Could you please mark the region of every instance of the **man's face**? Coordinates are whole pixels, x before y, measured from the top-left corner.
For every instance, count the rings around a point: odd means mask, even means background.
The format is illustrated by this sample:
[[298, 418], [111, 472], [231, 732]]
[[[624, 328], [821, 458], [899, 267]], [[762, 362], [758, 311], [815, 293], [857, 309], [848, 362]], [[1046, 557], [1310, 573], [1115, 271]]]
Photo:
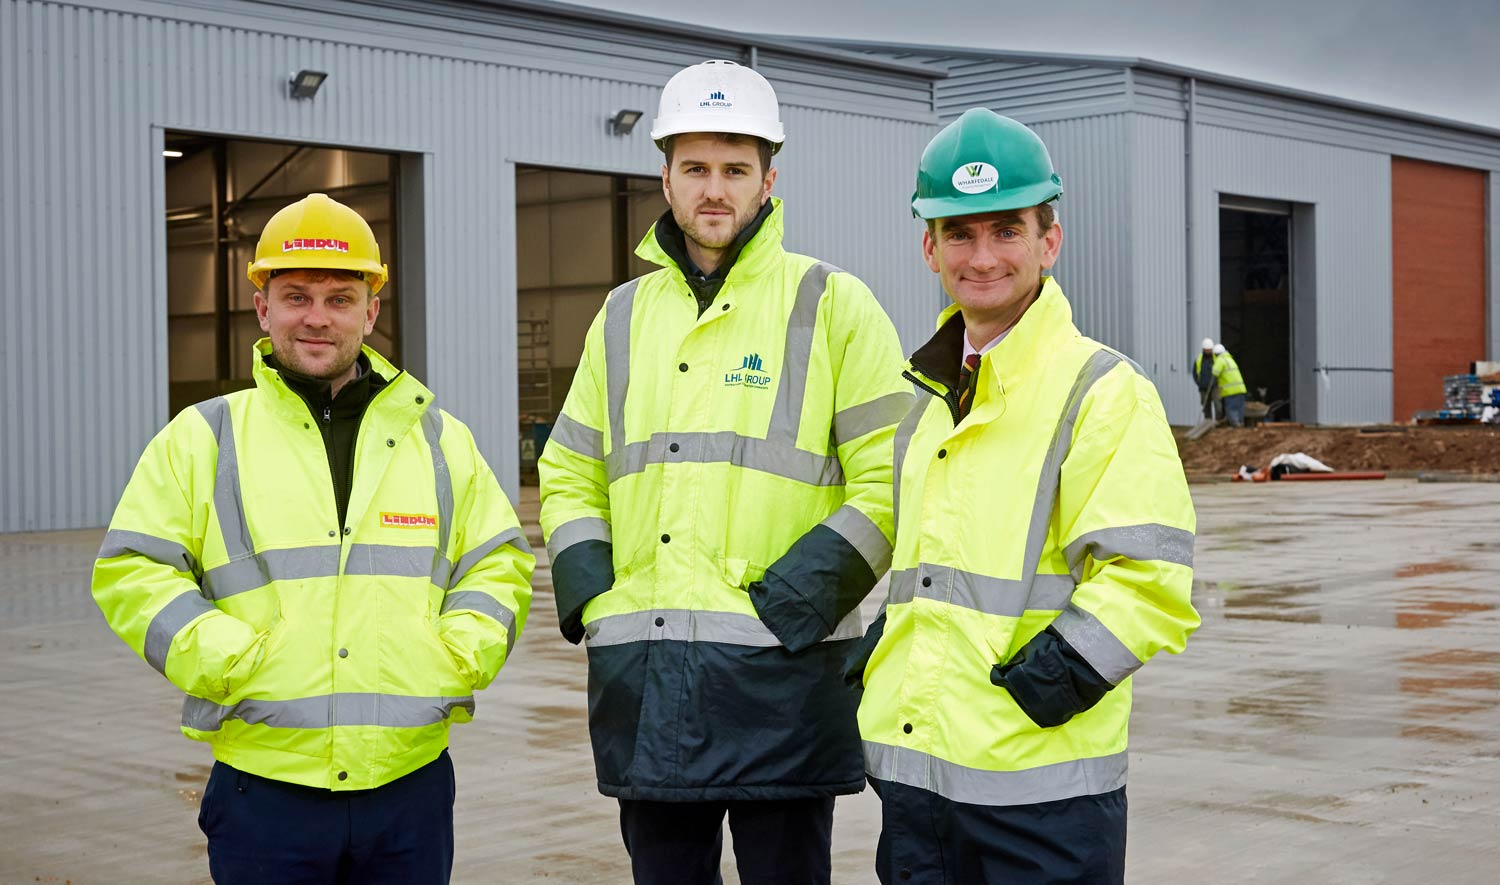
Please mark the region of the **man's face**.
[[270, 335], [275, 356], [287, 368], [304, 375], [332, 381], [346, 374], [356, 362], [365, 336], [372, 331], [379, 312], [379, 299], [371, 296], [367, 282], [334, 272], [315, 270], [297, 270], [278, 274], [268, 281], [265, 291], [256, 293], [254, 300], [261, 329]]
[[663, 188], [675, 220], [687, 237], [706, 249], [725, 249], [754, 217], [770, 195], [777, 170], [760, 170], [759, 152], [754, 141], [748, 137], [732, 143], [713, 133], [690, 133], [675, 137], [670, 165], [663, 167]]
[[1005, 329], [1017, 322], [1038, 291], [1042, 272], [1055, 264], [1063, 237], [1060, 225], [1056, 223], [1044, 234], [1039, 231], [1035, 207], [1019, 210], [937, 219], [934, 231], [924, 232], [923, 253], [930, 269], [939, 274], [944, 290], [962, 309], [969, 324], [1003, 321]]

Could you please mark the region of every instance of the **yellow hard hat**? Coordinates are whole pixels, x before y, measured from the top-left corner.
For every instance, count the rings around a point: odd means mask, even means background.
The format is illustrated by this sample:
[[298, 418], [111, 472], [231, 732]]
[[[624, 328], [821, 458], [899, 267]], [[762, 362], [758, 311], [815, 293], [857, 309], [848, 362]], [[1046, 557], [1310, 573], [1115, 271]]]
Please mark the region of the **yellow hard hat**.
[[369, 285], [372, 295], [377, 294], [388, 278], [387, 267], [380, 262], [379, 248], [370, 226], [357, 212], [321, 193], [312, 193], [303, 199], [281, 209], [268, 221], [261, 234], [256, 250], [255, 260], [248, 265], [248, 278], [261, 291], [274, 271], [297, 269], [337, 269], [358, 272]]

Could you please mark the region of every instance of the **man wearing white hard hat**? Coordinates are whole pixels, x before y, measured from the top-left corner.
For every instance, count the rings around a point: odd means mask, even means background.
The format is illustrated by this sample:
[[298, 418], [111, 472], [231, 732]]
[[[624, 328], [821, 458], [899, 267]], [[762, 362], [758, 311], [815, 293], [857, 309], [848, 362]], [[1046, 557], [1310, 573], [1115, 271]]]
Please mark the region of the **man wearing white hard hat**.
[[828, 883], [833, 797], [863, 788], [856, 690], [842, 680], [843, 661], [861, 630], [857, 606], [889, 566], [893, 538], [891, 466], [894, 428], [912, 401], [894, 328], [863, 282], [838, 267], [782, 249], [783, 205], [770, 195], [778, 173], [769, 165], [784, 139], [773, 87], [755, 71], [729, 61], [710, 61], [681, 70], [665, 87], [651, 135], [664, 153], [663, 188], [671, 207], [648, 232], [636, 253], [662, 268], [613, 290], [589, 332], [580, 367], [541, 460], [542, 512], [562, 633], [588, 648], [590, 728], [600, 791], [620, 802], [622, 832], [636, 882], [718, 883], [723, 821], [728, 818], [743, 883]]
[[1201, 349], [1193, 364], [1193, 376], [1199, 390], [1203, 410], [1206, 418], [1214, 418], [1215, 403], [1219, 400], [1215, 384], [1214, 350], [1215, 342], [1210, 338], [1204, 338], [1201, 343]]

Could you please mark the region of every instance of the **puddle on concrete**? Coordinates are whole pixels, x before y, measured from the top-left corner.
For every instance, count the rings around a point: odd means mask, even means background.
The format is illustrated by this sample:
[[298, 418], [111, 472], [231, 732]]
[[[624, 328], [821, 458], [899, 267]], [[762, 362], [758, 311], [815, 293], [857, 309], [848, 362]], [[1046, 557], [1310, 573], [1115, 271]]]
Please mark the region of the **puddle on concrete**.
[[541, 740], [547, 746], [587, 742], [588, 736], [587, 708], [583, 704], [571, 705], [542, 705], [529, 705], [528, 715], [530, 738]]
[[1396, 570], [1395, 577], [1401, 579], [1438, 574], [1471, 571], [1470, 567], [1451, 561], [1439, 561], [1408, 565]]
[[1462, 729], [1444, 726], [1428, 725], [1411, 725], [1400, 728], [1400, 737], [1444, 744], [1473, 744], [1481, 741], [1481, 736], [1473, 732]]

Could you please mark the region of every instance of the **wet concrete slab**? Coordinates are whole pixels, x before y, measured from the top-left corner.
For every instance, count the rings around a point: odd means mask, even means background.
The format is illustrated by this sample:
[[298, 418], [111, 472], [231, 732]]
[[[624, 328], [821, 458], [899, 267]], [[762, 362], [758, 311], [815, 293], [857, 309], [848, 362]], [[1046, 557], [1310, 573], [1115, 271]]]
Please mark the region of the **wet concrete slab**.
[[[1184, 655], [1156, 659], [1137, 676], [1132, 736], [1128, 880], [1133, 883], [1264, 882], [1491, 882], [1500, 862], [1500, 490], [1494, 486], [1387, 483], [1194, 486], [1200, 521], [1195, 597], [1205, 621]], [[206, 857], [195, 814], [211, 758], [206, 746], [181, 739], [176, 727], [181, 696], [110, 634], [88, 596], [88, 575], [102, 531], [0, 536], [0, 837], [0, 882], [207, 882]], [[479, 694], [476, 722], [453, 729], [453, 752], [459, 781], [455, 882], [628, 882], [628, 863], [619, 841], [616, 805], [596, 792], [586, 732], [586, 669], [582, 651], [559, 638], [542, 552], [536, 606], [515, 658], [492, 687]], [[879, 802], [868, 792], [839, 800], [835, 828], [835, 882], [871, 883]], [[737, 881], [726, 849], [726, 882]]]

